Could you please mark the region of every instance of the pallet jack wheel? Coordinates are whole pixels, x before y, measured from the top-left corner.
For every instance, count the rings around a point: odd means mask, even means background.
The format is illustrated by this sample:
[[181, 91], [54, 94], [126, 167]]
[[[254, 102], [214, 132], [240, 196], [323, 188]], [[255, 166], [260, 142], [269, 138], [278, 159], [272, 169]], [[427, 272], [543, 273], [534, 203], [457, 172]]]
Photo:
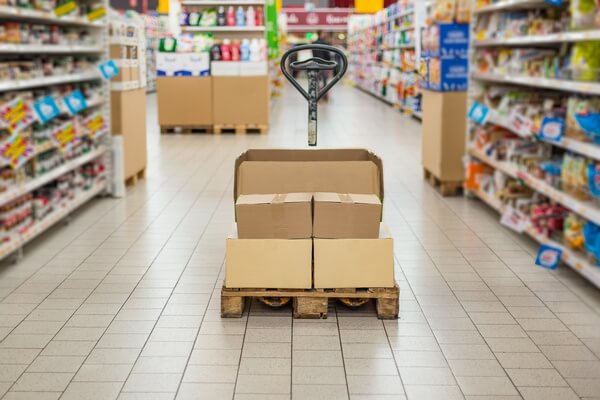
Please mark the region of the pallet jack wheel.
[[292, 298], [288, 297], [258, 297], [258, 300], [264, 304], [270, 307], [275, 308], [279, 308], [284, 306], [290, 302]]
[[338, 300], [345, 305], [350, 308], [356, 308], [360, 307], [369, 302], [370, 298], [339, 298]]

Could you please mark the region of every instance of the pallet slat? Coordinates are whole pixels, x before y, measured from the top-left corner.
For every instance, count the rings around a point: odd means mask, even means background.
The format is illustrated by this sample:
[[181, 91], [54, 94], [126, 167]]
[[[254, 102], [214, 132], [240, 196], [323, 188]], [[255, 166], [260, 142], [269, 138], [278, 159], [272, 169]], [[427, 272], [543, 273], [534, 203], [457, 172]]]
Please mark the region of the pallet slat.
[[458, 195], [461, 193], [463, 184], [462, 182], [456, 182], [454, 181], [450, 182], [446, 182], [439, 179], [435, 175], [424, 168], [424, 177], [427, 182], [432, 186], [438, 190], [442, 196], [449, 196]]
[[214, 130], [215, 134], [228, 133], [243, 134], [254, 133], [263, 134], [267, 133], [268, 129], [268, 125], [262, 124], [214, 124]]

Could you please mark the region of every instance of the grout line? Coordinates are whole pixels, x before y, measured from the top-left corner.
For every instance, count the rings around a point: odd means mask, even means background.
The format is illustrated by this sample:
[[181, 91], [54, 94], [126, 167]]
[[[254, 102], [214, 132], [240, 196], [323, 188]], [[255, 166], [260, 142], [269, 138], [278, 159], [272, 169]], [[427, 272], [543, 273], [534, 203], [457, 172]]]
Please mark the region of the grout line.
[[[344, 373], [346, 384], [346, 391], [348, 395], [349, 400], [350, 398], [350, 392], [348, 382], [348, 376], [346, 368], [346, 363], [344, 355], [343, 345], [341, 337], [341, 333], [339, 323], [339, 318], [337, 310], [337, 303], [334, 307], [336, 318], [336, 324], [338, 333], [338, 337], [340, 345], [340, 350]], [[327, 307], [329, 307], [329, 299], [327, 299]]]

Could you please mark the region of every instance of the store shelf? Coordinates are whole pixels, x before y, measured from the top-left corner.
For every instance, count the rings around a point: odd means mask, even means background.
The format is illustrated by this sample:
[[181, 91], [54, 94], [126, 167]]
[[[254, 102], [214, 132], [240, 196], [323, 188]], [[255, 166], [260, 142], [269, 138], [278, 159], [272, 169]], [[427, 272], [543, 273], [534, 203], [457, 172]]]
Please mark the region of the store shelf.
[[243, 6], [258, 5], [265, 5], [265, 0], [183, 0], [181, 5], [188, 6], [209, 6], [232, 5], [239, 5]]
[[600, 29], [572, 32], [567, 32], [543, 35], [537, 35], [517, 37], [492, 39], [476, 40], [473, 41], [474, 46], [479, 47], [505, 46], [512, 45], [531, 45], [560, 43], [586, 41], [600, 40]]
[[[600, 268], [589, 263], [586, 257], [537, 232], [534, 228], [530, 226], [525, 229], [526, 234], [541, 244], [545, 244], [562, 250], [562, 256], [561, 260], [566, 264], [578, 272], [591, 282], [597, 287], [600, 288]], [[476, 191], [471, 191], [475, 196], [500, 213], [504, 212], [504, 207], [500, 200], [480, 190]]]
[[75, 159], [68, 161], [64, 164], [38, 177], [32, 179], [24, 183], [14, 185], [6, 191], [0, 194], [0, 205], [5, 204], [23, 195], [56, 179], [62, 175], [102, 155], [107, 151], [107, 147], [101, 145], [100, 147]]
[[504, 10], [515, 10], [535, 8], [544, 7], [551, 7], [552, 5], [548, 3], [544, 0], [499, 0], [490, 5], [479, 8], [474, 9], [473, 12], [474, 14], [485, 13]]
[[12, 44], [0, 43], [0, 54], [10, 53], [29, 54], [49, 54], [72, 53], [100, 53], [105, 51], [105, 48], [100, 46], [65, 45], [51, 45], [29, 44]]
[[112, 37], [111, 37], [110, 38], [110, 44], [116, 45], [129, 46], [138, 46], [139, 44], [139, 39], [135, 38]]
[[414, 43], [411, 43], [407, 44], [403, 44], [395, 46], [390, 46], [382, 47], [382, 50], [386, 51], [400, 49], [410, 49], [415, 48], [415, 44]]
[[22, 20], [34, 22], [58, 24], [59, 25], [71, 25], [87, 27], [96, 27], [101, 28], [106, 26], [104, 22], [100, 21], [91, 22], [87, 18], [78, 16], [67, 16], [59, 17], [52, 13], [48, 12], [3, 5], [5, 6], [0, 6], [0, 18], [14, 20]]
[[472, 79], [491, 82], [502, 83], [526, 86], [542, 88], [593, 95], [600, 95], [600, 83], [592, 82], [585, 82], [565, 80], [541, 78], [534, 77], [497, 75], [493, 74], [474, 72], [470, 74]]
[[111, 82], [110, 87], [111, 91], [125, 91], [139, 89], [141, 86], [139, 79], [134, 81], [122, 82]]
[[197, 32], [265, 32], [265, 26], [244, 27], [240, 26], [241, 27], [235, 26], [236, 27], [230, 26], [214, 26], [210, 27], [192, 26], [181, 26], [182, 31]]
[[98, 183], [91, 188], [79, 194], [76, 198], [69, 202], [63, 207], [50, 213], [40, 221], [35, 223], [22, 234], [13, 236], [10, 242], [0, 246], [0, 258], [1, 260], [20, 248], [48, 229], [85, 203], [104, 191], [108, 185], [105, 179], [102, 182]]
[[73, 83], [99, 79], [101, 78], [100, 72], [96, 70], [91, 70], [86, 72], [54, 76], [12, 81], [6, 81], [0, 82], [0, 92], [4, 91], [17, 90], [61, 84]]
[[468, 153], [474, 157], [516, 179], [520, 179], [528, 186], [538, 192], [559, 203], [585, 218], [599, 225], [600, 225], [600, 209], [593, 202], [580, 200], [566, 193], [561, 191], [534, 177], [528, 173], [519, 169], [517, 165], [503, 161], [498, 161], [490, 157], [478, 150], [470, 149]]

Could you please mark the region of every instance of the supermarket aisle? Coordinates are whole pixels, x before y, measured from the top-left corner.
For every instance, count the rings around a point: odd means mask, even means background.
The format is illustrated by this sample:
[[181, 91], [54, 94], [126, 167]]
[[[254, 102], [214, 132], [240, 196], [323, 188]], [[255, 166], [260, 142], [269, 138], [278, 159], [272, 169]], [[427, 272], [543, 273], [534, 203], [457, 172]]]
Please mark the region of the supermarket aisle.
[[267, 146], [306, 146], [306, 105], [297, 93], [289, 91], [274, 106], [271, 133], [266, 136], [222, 136], [200, 135], [159, 137], [155, 119], [151, 123], [149, 178], [131, 190], [126, 200], [99, 200], [81, 210], [70, 225], [58, 228], [28, 248], [21, 264], [3, 266], [0, 275], [0, 394], [7, 392], [5, 399], [214, 399], [407, 399], [590, 399], [600, 395], [600, 293], [564, 266], [555, 273], [533, 267], [534, 245], [500, 227], [497, 215], [477, 202], [459, 198], [443, 199], [421, 180], [419, 124], [353, 88], [336, 88], [332, 102], [320, 111], [320, 146], [369, 147], [383, 157], [386, 177], [385, 219], [395, 238], [397, 278], [401, 287], [401, 320], [380, 322], [370, 307], [354, 311], [335, 305], [326, 321], [292, 320], [290, 308], [277, 311], [252, 303], [249, 315], [239, 320], [219, 319], [219, 289], [223, 271], [224, 239], [233, 222], [232, 177], [234, 159], [245, 148]]

